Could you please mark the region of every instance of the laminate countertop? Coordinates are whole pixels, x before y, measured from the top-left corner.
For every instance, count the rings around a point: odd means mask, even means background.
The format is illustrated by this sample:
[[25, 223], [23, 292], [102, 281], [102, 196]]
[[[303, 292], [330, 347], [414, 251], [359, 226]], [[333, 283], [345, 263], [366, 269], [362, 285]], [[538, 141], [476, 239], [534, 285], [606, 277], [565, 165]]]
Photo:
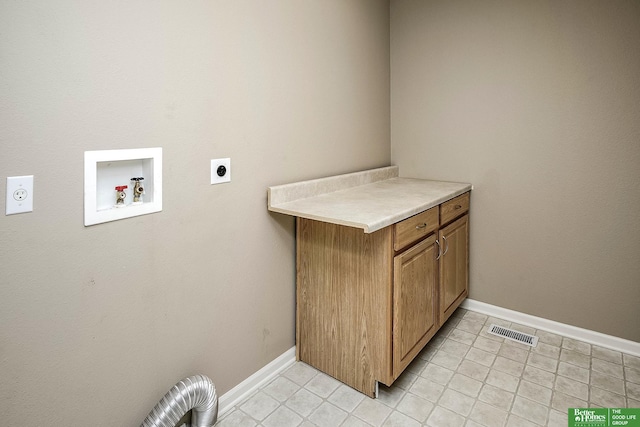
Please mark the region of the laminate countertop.
[[268, 210], [275, 212], [320, 221], [363, 229], [365, 233], [371, 233], [396, 223], [453, 198], [472, 189], [472, 185], [467, 183], [448, 182], [398, 177], [399, 171], [397, 165], [365, 171], [270, 187], [268, 189]]

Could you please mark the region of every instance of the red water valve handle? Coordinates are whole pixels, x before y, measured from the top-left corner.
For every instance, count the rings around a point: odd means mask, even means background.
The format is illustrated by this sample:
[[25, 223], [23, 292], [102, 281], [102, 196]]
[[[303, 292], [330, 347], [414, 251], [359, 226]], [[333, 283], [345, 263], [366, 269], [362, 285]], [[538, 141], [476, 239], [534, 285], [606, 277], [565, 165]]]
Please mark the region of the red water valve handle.
[[116, 186], [115, 189], [117, 191], [121, 191], [119, 192], [123, 191], [123, 190], [128, 188], [128, 186], [126, 185], [122, 186]]

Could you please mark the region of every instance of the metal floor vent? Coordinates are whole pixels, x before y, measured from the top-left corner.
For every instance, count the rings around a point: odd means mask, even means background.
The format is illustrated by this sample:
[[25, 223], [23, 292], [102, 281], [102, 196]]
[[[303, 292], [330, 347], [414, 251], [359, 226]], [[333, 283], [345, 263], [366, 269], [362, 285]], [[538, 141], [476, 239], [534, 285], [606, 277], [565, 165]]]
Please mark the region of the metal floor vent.
[[531, 335], [524, 333], [511, 329], [502, 327], [492, 324], [488, 331], [491, 334], [499, 336], [514, 341], [528, 345], [532, 347], [536, 347], [538, 340], [538, 336]]

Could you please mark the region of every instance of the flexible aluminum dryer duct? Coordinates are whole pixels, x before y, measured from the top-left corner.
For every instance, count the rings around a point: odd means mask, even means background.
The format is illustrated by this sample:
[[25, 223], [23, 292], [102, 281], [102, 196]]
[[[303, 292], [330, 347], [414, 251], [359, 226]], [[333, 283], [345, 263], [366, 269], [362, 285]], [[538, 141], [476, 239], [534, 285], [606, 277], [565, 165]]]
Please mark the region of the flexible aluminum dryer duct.
[[144, 420], [140, 427], [175, 427], [176, 423], [189, 411], [193, 409], [190, 427], [211, 427], [217, 422], [218, 402], [215, 387], [211, 379], [203, 375], [196, 375], [181, 380], [174, 386], [165, 395]]

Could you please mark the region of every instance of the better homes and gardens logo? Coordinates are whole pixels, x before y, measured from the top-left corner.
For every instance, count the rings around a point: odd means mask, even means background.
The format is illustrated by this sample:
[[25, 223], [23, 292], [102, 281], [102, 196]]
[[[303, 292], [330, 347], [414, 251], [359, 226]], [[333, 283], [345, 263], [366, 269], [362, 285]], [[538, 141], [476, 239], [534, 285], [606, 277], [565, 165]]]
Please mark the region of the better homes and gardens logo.
[[603, 408], [584, 409], [580, 408], [573, 408], [569, 412], [569, 421], [573, 420], [574, 422], [573, 426], [578, 427], [608, 427], [608, 410]]
[[569, 408], [568, 415], [568, 427], [610, 427], [615, 426], [636, 427], [640, 427], [640, 409], [638, 408]]

